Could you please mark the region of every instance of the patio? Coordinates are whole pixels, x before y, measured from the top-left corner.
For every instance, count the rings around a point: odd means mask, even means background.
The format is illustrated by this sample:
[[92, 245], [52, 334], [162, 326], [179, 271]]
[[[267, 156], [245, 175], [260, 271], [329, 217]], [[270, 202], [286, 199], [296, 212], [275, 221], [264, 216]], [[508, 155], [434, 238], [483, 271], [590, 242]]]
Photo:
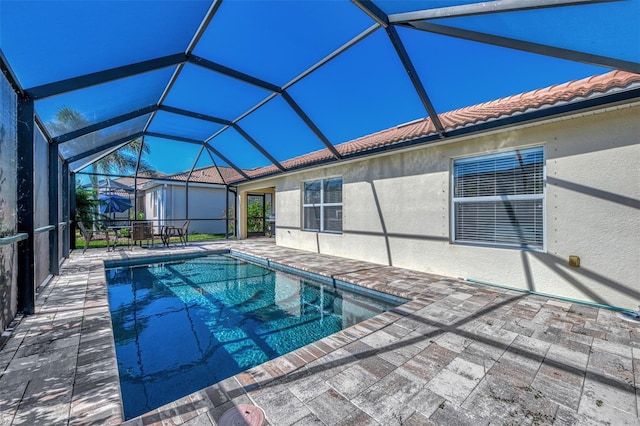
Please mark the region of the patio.
[[38, 294], [35, 314], [21, 319], [0, 351], [0, 423], [9, 425], [28, 424], [118, 424], [122, 422], [117, 369], [103, 267], [103, 260], [163, 254], [227, 249], [413, 299], [407, 304], [214, 385], [125, 423], [132, 425], [163, 424], [215, 425], [225, 411], [240, 404], [255, 404], [264, 410], [268, 424], [392, 425], [397, 424], [640, 424], [638, 413], [640, 405], [640, 324], [622, 320], [614, 311], [397, 268], [280, 247], [267, 238], [163, 248], [108, 251], [101, 249], [71, 252], [58, 275]]

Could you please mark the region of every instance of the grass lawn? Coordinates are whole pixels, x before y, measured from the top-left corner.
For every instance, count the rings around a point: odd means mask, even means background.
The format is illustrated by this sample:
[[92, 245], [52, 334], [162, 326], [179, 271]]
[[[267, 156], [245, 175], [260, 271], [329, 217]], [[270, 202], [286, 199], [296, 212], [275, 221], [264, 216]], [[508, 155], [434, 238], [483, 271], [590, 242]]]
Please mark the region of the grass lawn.
[[[188, 234], [188, 242], [212, 241], [225, 239], [225, 234]], [[106, 241], [102, 236], [97, 236], [89, 242], [89, 248], [106, 248]], [[76, 234], [76, 249], [84, 249], [85, 240], [78, 231]], [[127, 245], [129, 242], [127, 238], [121, 237], [119, 242], [119, 246]], [[178, 237], [174, 237], [170, 239], [170, 243], [177, 244], [180, 242]], [[157, 244], [161, 244], [160, 238], [153, 239]]]

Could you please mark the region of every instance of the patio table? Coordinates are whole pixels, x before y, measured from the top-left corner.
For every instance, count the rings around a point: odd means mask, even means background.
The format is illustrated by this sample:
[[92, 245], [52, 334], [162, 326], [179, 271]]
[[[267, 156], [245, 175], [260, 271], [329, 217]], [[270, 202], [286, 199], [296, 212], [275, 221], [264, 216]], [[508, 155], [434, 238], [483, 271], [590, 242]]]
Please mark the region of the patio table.
[[129, 240], [129, 245], [131, 245], [131, 226], [127, 225], [114, 225], [107, 228], [107, 232], [112, 231], [114, 232], [114, 238], [113, 249], [115, 250], [116, 246], [118, 245], [119, 235], [120, 231], [124, 229], [128, 230], [129, 231], [129, 235], [128, 242]]

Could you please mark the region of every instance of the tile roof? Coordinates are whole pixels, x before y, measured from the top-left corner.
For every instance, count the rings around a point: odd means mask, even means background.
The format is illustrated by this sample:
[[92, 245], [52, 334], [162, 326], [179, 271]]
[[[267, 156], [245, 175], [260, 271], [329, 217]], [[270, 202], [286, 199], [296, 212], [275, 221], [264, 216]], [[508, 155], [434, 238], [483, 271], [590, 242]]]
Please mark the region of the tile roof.
[[138, 188], [150, 181], [154, 179], [161, 179], [167, 176], [160, 172], [155, 172], [155, 177], [149, 177], [148, 173], [142, 172], [138, 174], [137, 180], [134, 179], [134, 177], [122, 177], [115, 179], [118, 182], [129, 186], [133, 188], [135, 182], [137, 184]]
[[[614, 71], [607, 73], [544, 88], [446, 112], [438, 115], [446, 133], [480, 124], [486, 123], [556, 106], [574, 103], [586, 99], [590, 99], [624, 90], [640, 87], [640, 75], [623, 71]], [[437, 137], [437, 132], [430, 117], [404, 124], [334, 146], [343, 157], [391, 146], [398, 145], [426, 137]], [[298, 168], [333, 159], [332, 155], [327, 148], [281, 162], [285, 168]], [[273, 165], [244, 171], [252, 178], [270, 175], [279, 171], [276, 166]], [[239, 182], [245, 179], [233, 169], [229, 169], [230, 173], [225, 178], [227, 183]]]
[[[190, 177], [189, 182], [216, 184], [225, 184], [225, 182], [241, 180], [243, 177], [232, 168], [219, 166], [217, 169], [215, 166], [208, 166], [194, 169]], [[189, 176], [190, 170], [168, 175], [164, 175], [159, 179], [179, 181], [185, 182]]]

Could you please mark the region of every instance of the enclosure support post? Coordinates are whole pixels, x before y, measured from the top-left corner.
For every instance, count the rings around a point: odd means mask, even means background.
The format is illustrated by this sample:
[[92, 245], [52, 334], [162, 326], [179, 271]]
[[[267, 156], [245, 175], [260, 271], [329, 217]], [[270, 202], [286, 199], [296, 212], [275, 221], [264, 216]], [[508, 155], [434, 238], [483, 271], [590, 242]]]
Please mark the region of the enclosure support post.
[[70, 173], [70, 183], [69, 200], [70, 220], [69, 232], [70, 244], [70, 249], [76, 249], [76, 195], [75, 191], [76, 185], [76, 177], [75, 173]]
[[63, 257], [68, 258], [70, 249], [71, 230], [70, 215], [70, 196], [69, 173], [69, 166], [67, 162], [63, 162], [62, 167], [62, 210], [63, 220], [66, 224], [63, 233]]
[[187, 176], [187, 179], [185, 183], [185, 220], [189, 220], [189, 179]]
[[229, 239], [229, 186], [225, 184], [225, 235], [225, 239]]
[[240, 239], [239, 223], [238, 218], [239, 220], [239, 216], [238, 202], [238, 198], [237, 189], [231, 192], [234, 194], [234, 218], [233, 216], [234, 223], [234, 235], [236, 239]]
[[50, 268], [50, 273], [54, 275], [59, 275], [59, 262], [60, 258], [59, 253], [59, 199], [58, 158], [58, 150], [56, 145], [49, 143], [48, 146], [49, 170], [48, 176], [49, 186], [49, 223], [54, 225], [55, 229], [49, 232], [49, 246]]
[[27, 234], [27, 239], [20, 242], [18, 246], [18, 311], [27, 315], [35, 313], [35, 281], [34, 266], [35, 262], [34, 255], [35, 250], [34, 239], [34, 130], [35, 123], [34, 116], [34, 101], [29, 99], [19, 99], [18, 106], [17, 121], [18, 125], [17, 130], [18, 141], [17, 154], [17, 178], [18, 232]]

